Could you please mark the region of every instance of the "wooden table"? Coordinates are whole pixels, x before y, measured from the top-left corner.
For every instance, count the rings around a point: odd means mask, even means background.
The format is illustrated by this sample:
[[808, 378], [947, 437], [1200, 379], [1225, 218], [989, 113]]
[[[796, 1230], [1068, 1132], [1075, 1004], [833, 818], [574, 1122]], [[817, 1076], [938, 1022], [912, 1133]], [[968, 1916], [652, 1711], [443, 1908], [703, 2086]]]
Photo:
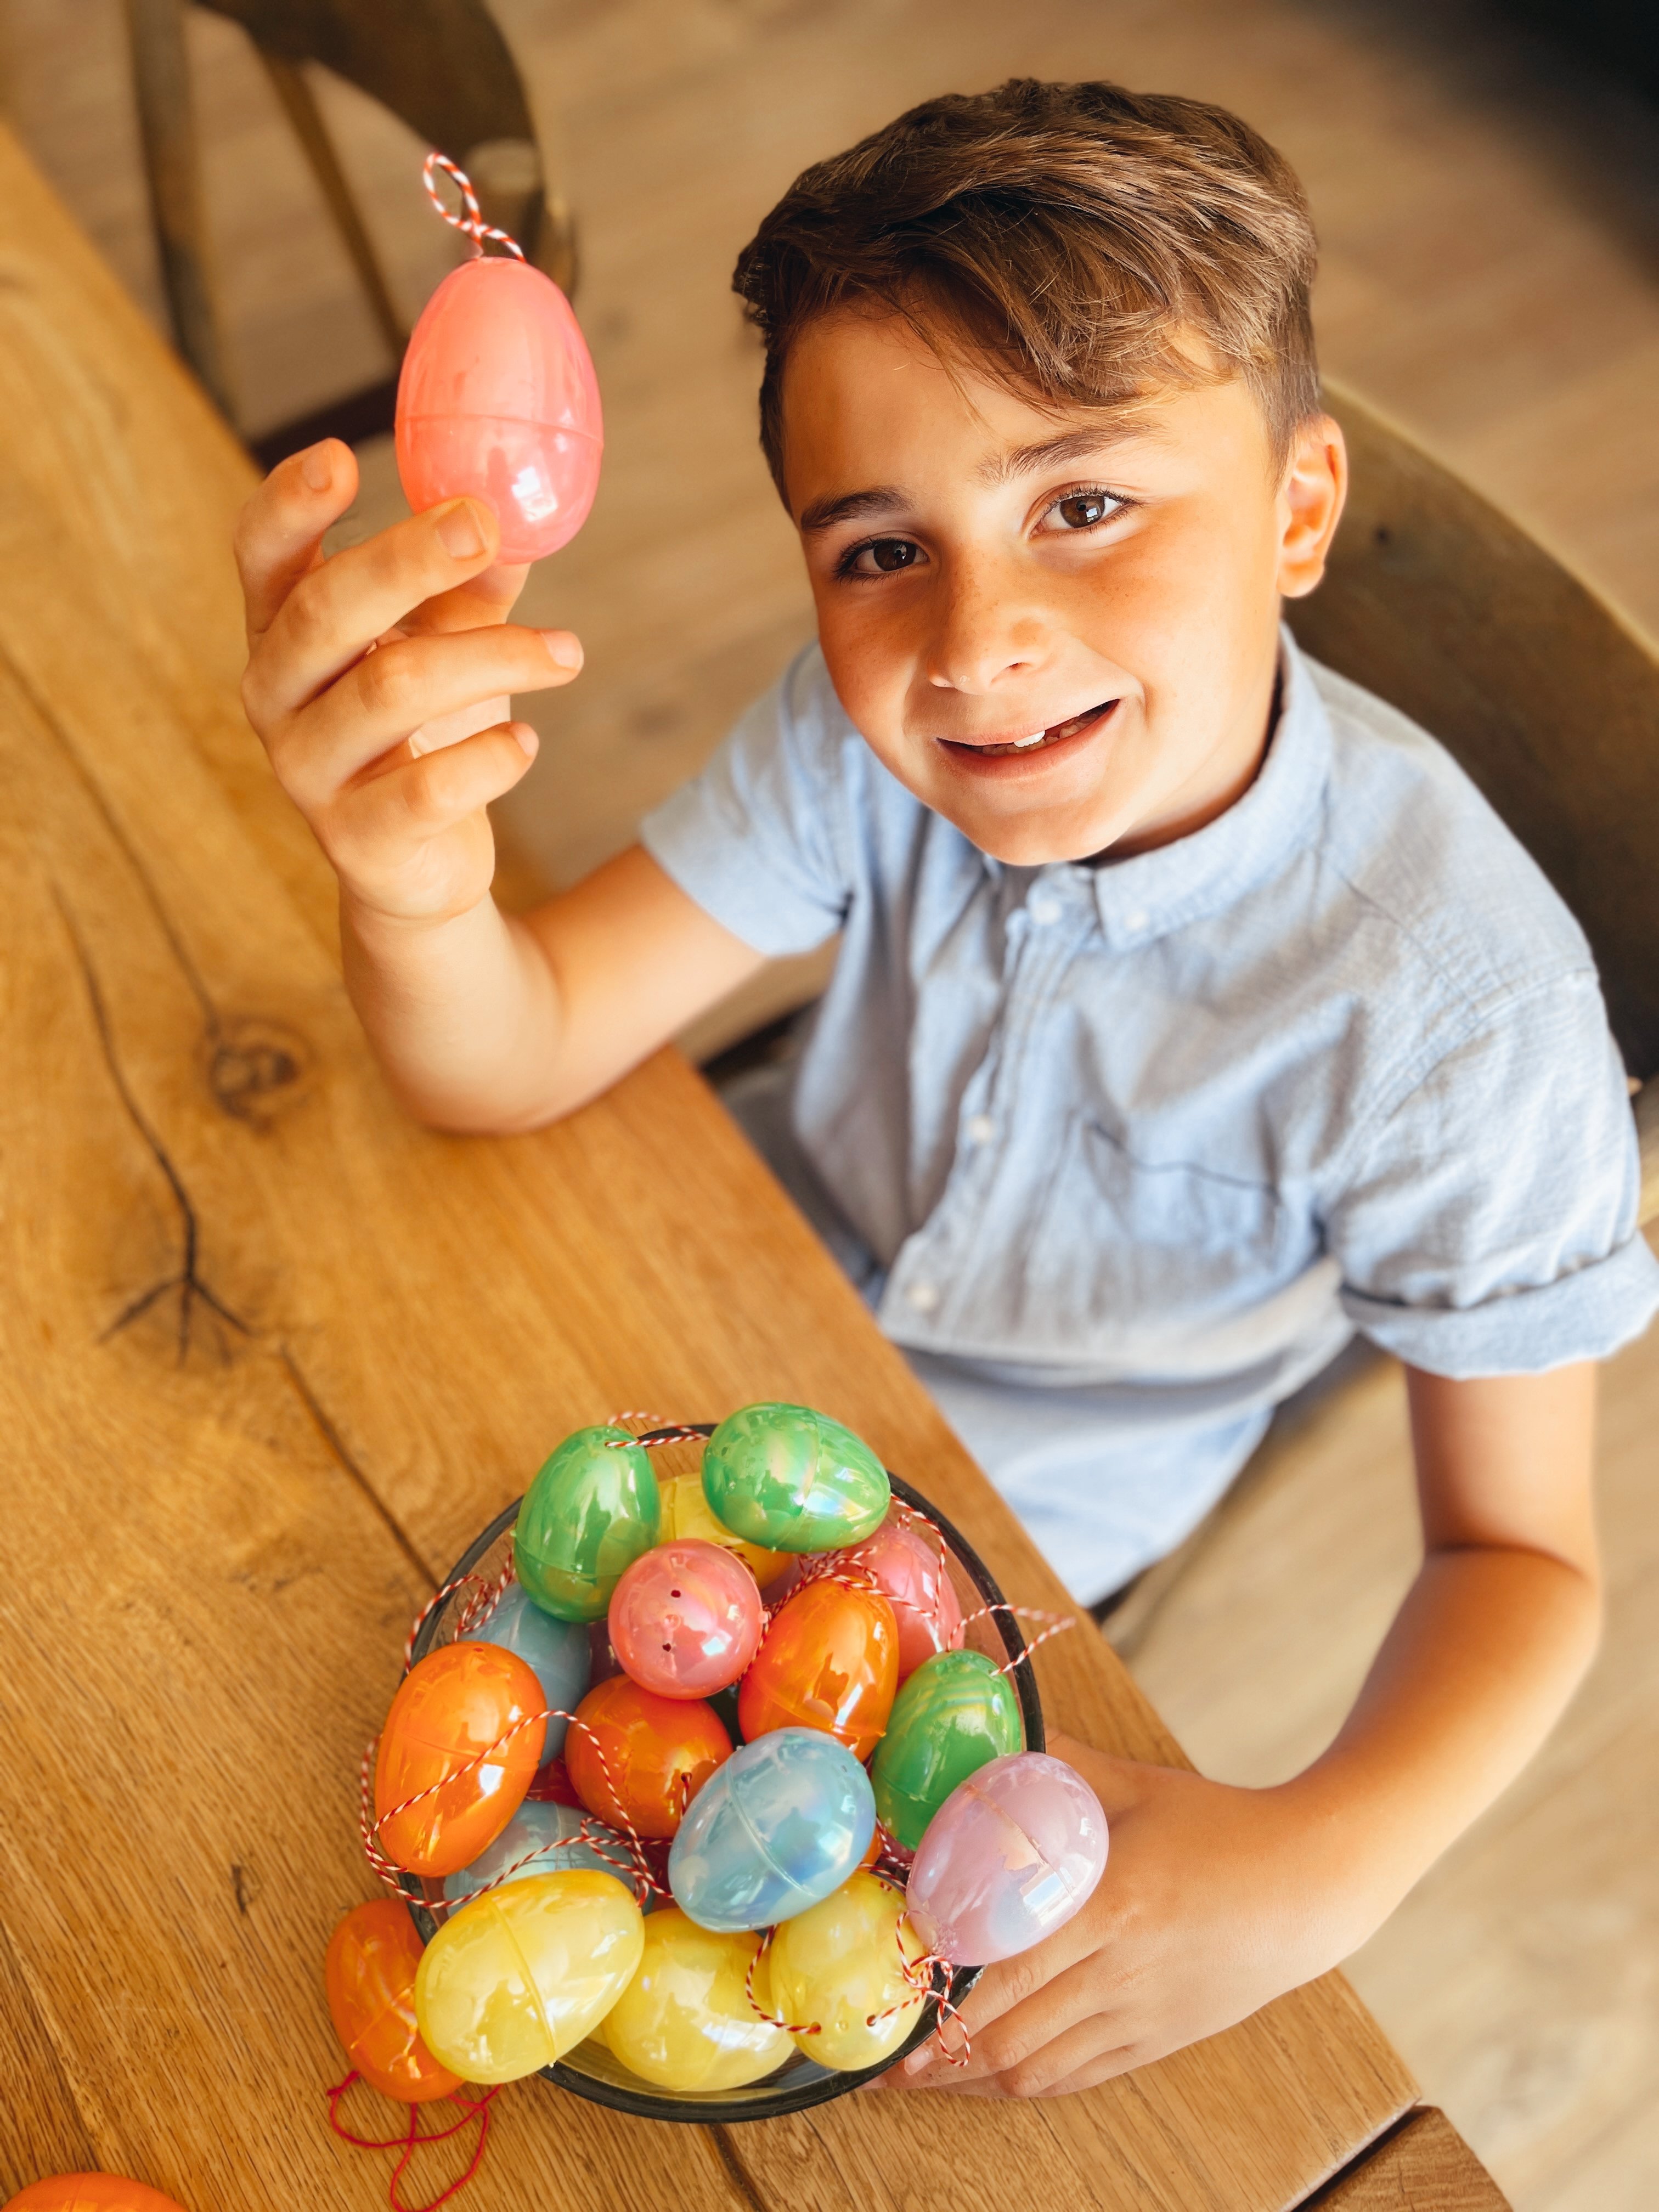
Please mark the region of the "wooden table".
[[[1055, 1581], [693, 1073], [666, 1052], [568, 1124], [514, 1141], [448, 1140], [411, 1126], [379, 1082], [339, 983], [330, 878], [269, 776], [236, 702], [242, 644], [226, 537], [249, 466], [9, 139], [0, 136], [0, 855], [6, 894], [0, 1122], [9, 1258], [0, 1318], [7, 1422], [1, 1633], [0, 2197], [42, 2171], [97, 2165], [149, 2179], [194, 2211], [384, 2203], [387, 2163], [335, 2142], [320, 2092], [343, 2069], [322, 2000], [319, 1964], [336, 1917], [372, 1892], [352, 1823], [356, 1764], [395, 1685], [407, 1621], [447, 1565], [567, 1430], [624, 1405], [701, 1418], [761, 1396], [805, 1399], [843, 1417], [961, 1522], [1018, 1601], [1060, 1603]], [[698, 2212], [1087, 2207], [1104, 2212], [1264, 2212], [1299, 2203], [1410, 2107], [1412, 2081], [1341, 1979], [1331, 1975], [1215, 2039], [1086, 2095], [1028, 2106], [849, 2099], [794, 2120], [713, 2130], [631, 2122], [536, 2081], [507, 2093], [471, 2207], [668, 2205]], [[1055, 1723], [1127, 1753], [1178, 1761], [1177, 1747], [1087, 1624], [1044, 1650], [1037, 1668]]]

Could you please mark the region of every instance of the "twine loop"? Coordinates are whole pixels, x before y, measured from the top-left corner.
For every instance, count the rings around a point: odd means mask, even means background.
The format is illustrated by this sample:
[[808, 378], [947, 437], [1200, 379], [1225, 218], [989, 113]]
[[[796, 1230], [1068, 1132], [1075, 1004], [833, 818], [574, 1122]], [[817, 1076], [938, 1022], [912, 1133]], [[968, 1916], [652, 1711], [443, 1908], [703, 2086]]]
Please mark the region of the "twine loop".
[[[435, 149], [426, 155], [422, 173], [424, 186], [431, 204], [443, 220], [471, 240], [471, 258], [483, 258], [485, 238], [503, 245], [509, 254], [522, 262], [526, 258], [520, 246], [507, 233], [483, 221], [480, 205], [470, 179], [456, 162]], [[458, 213], [448, 209], [435, 185], [434, 173], [441, 169], [453, 180], [462, 198], [464, 211]]]
[[[446, 2128], [422, 2132], [419, 2124], [420, 2105], [410, 2102], [404, 2134], [378, 2139], [359, 2134], [342, 2124], [339, 2110], [342, 2099], [362, 2076], [354, 2069], [342, 2081], [326, 2089], [331, 2128], [341, 2139], [360, 2148], [401, 2150], [388, 2185], [388, 2200], [394, 2212], [432, 2212], [457, 2195], [476, 2177], [482, 2165], [491, 2117], [489, 2108], [500, 2087], [491, 2087], [477, 2098], [465, 2098], [454, 2091], [444, 2100], [458, 2106], [462, 2116]], [[449, 2140], [476, 2120], [478, 2127], [478, 2139], [466, 2169], [444, 2190], [419, 2206], [410, 2206], [399, 2194], [399, 2185], [418, 2147]]]

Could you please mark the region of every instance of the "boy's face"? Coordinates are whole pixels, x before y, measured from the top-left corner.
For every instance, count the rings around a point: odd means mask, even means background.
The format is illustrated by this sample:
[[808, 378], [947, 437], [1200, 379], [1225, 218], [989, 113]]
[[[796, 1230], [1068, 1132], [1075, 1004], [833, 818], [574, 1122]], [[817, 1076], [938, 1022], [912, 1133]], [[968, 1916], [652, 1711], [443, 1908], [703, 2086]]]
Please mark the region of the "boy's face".
[[792, 346], [783, 385], [787, 498], [803, 538], [826, 662], [842, 706], [875, 752], [902, 782], [991, 855], [1022, 866], [1146, 848], [1199, 828], [1243, 794], [1260, 765], [1273, 702], [1279, 597], [1312, 589], [1340, 510], [1345, 473], [1340, 431], [1328, 417], [1304, 430], [1285, 471], [1274, 472], [1260, 405], [1240, 380], [1153, 394], [1129, 413], [1045, 411], [959, 362], [948, 368], [902, 319], [851, 310], [817, 319]]

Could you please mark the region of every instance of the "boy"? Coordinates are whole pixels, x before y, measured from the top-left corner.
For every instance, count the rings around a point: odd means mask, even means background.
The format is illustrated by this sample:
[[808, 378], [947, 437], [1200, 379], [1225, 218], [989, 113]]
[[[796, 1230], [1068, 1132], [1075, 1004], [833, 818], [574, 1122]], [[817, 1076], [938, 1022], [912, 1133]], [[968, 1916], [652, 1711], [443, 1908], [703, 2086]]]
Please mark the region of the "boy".
[[[1425, 1531], [1424, 1566], [1335, 1744], [1292, 1782], [1251, 1792], [1068, 1747], [1112, 1820], [1111, 1864], [1091, 1907], [1045, 1946], [988, 1974], [967, 2008], [974, 2055], [960, 2075], [917, 2053], [910, 2082], [1016, 2096], [1081, 2088], [1223, 2027], [1352, 1951], [1536, 1748], [1590, 1659], [1600, 1606], [1590, 1504], [1594, 1363], [1646, 1324], [1659, 1273], [1635, 1228], [1636, 1160], [1625, 1086], [1583, 939], [1542, 878], [1440, 749], [1386, 707], [1306, 661], [1279, 626], [1280, 601], [1315, 588], [1343, 504], [1342, 440], [1320, 407], [1307, 301], [1315, 246], [1299, 187], [1273, 149], [1223, 112], [1103, 85], [1014, 84], [931, 103], [798, 181], [739, 259], [737, 284], [767, 343], [762, 441], [807, 560], [819, 638], [631, 851], [518, 922], [493, 906], [488, 803], [518, 781], [536, 744], [497, 696], [569, 680], [576, 641], [505, 624], [521, 577], [491, 566], [494, 518], [459, 500], [322, 564], [319, 541], [356, 489], [345, 449], [319, 447], [277, 470], [243, 520], [250, 718], [338, 872], [347, 979], [369, 1037], [412, 1110], [452, 1130], [524, 1129], [570, 1112], [773, 955], [842, 934], [836, 970], [769, 1148], [877, 1310], [1083, 1599], [1096, 1599], [1180, 1537], [1231, 1478], [1279, 1401], [1360, 1329], [1407, 1362]], [[474, 735], [422, 751], [410, 733], [470, 711]]]

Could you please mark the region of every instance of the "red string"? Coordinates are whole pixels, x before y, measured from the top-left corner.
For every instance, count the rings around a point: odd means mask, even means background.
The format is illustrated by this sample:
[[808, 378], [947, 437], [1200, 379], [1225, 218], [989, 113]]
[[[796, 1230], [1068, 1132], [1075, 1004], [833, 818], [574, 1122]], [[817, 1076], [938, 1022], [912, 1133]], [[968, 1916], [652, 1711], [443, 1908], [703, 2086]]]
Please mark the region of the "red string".
[[[346, 2127], [340, 2119], [339, 2105], [345, 2094], [362, 2077], [356, 2069], [340, 2082], [326, 2090], [331, 2128], [343, 2141], [366, 2149], [400, 2149], [402, 2153], [394, 2168], [388, 2185], [388, 2200], [394, 2212], [432, 2212], [453, 2197], [476, 2177], [483, 2162], [491, 2116], [487, 2107], [498, 2093], [498, 2086], [489, 2087], [480, 2098], [465, 2099], [453, 2091], [446, 2100], [459, 2107], [461, 2117], [446, 2128], [423, 2132], [419, 2124], [420, 2106], [410, 2103], [405, 2130], [402, 2135], [378, 2139], [364, 2136]], [[399, 2185], [418, 2147], [449, 2140], [476, 2120], [479, 2136], [471, 2158], [462, 2174], [437, 2195], [418, 2206], [408, 2205], [399, 2194]]]
[[[520, 246], [502, 229], [483, 222], [480, 207], [470, 179], [453, 161], [436, 150], [428, 154], [423, 166], [423, 180], [428, 195], [438, 215], [471, 240], [473, 257], [482, 256], [483, 239], [492, 239], [504, 245], [508, 253], [522, 262], [526, 258]], [[445, 204], [435, 186], [434, 172], [441, 168], [454, 180], [464, 203], [465, 214], [453, 213]]]

